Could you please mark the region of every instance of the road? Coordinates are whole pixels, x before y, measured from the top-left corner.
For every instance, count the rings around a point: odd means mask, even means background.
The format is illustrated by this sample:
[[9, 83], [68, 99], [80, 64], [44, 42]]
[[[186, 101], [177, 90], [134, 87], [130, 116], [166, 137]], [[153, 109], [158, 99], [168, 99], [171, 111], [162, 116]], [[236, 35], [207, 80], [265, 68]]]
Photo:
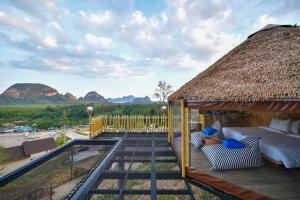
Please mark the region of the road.
[[69, 129], [67, 130], [66, 131], [66, 135], [72, 139], [87, 139], [90, 137], [87, 136], [81, 135], [74, 132], [73, 133], [73, 129]]

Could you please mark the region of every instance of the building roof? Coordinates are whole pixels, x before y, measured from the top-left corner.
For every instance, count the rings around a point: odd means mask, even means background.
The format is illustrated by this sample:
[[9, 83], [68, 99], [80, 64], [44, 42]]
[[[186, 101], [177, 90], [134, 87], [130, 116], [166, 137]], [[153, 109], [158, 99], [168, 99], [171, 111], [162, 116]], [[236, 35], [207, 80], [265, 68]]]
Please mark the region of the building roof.
[[294, 101], [300, 101], [300, 32], [299, 27], [287, 26], [288, 25], [278, 26], [271, 25], [251, 35], [242, 43], [233, 49], [204, 71], [192, 79], [171, 95], [168, 100], [172, 102], [183, 98], [188, 102], [223, 102], [227, 101], [242, 102]]

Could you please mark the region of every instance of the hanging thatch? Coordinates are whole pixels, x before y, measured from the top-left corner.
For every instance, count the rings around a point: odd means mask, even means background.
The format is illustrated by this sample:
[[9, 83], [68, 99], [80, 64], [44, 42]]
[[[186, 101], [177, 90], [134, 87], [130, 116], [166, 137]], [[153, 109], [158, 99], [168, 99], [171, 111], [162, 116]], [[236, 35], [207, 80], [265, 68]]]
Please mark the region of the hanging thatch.
[[261, 102], [296, 101], [300, 102], [300, 28], [289, 26], [270, 26], [249, 36], [247, 40], [232, 50], [204, 71], [188, 82], [170, 96], [168, 100], [172, 102], [183, 98], [188, 102]]

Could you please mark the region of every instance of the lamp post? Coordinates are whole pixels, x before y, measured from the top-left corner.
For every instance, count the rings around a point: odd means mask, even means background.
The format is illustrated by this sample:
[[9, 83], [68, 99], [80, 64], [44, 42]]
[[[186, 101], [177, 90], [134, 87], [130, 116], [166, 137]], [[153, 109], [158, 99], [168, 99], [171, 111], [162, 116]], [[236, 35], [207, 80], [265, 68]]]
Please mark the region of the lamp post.
[[89, 117], [89, 137], [91, 140], [91, 119], [93, 111], [93, 107], [92, 106], [88, 106], [87, 108], [87, 112]]
[[64, 145], [66, 142], [66, 125], [63, 125], [64, 139]]
[[37, 136], [37, 131], [36, 130], [37, 124], [32, 124], [33, 129], [34, 133], [34, 137]]

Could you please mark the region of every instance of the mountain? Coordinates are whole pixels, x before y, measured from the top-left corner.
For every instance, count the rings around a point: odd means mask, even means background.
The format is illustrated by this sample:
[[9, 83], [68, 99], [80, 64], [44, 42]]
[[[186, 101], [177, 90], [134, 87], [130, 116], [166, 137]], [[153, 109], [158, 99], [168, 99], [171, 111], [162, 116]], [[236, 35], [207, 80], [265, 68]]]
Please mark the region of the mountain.
[[147, 96], [143, 97], [140, 97], [136, 98], [131, 102], [136, 103], [151, 103], [151, 99]]
[[86, 103], [102, 102], [123, 103], [151, 103], [149, 96], [141, 97], [136, 97], [132, 95], [115, 98], [110, 98], [106, 99], [95, 91], [88, 92], [85, 96], [78, 99], [75, 96], [68, 92], [64, 94], [60, 94], [57, 90], [49, 86], [43, 84], [37, 83], [18, 83], [11, 86], [3, 92], [0, 96], [0, 104], [27, 104], [50, 103], [48, 104], [55, 103], [79, 103], [77, 102]]
[[106, 99], [102, 96], [96, 92], [94, 91], [90, 91], [92, 92], [88, 92], [82, 99], [82, 97], [78, 99], [78, 101], [85, 102], [106, 102]]
[[35, 83], [18, 83], [11, 86], [0, 95], [0, 103], [54, 103], [62, 103], [69, 102], [69, 98], [63, 95], [59, 94], [57, 90], [53, 88], [43, 84]]
[[68, 92], [64, 95], [68, 100], [72, 101], [76, 101], [77, 99], [75, 96]]
[[130, 96], [126, 96], [115, 98], [108, 98], [107, 100], [108, 102], [117, 103], [124, 103], [131, 102], [137, 97], [132, 96], [134, 95], [128, 95]]
[[115, 98], [108, 98], [107, 100], [108, 102], [117, 103], [150, 103], [151, 101], [149, 97], [148, 96], [142, 97], [136, 97], [132, 95], [128, 95], [130, 96], [126, 96]]

